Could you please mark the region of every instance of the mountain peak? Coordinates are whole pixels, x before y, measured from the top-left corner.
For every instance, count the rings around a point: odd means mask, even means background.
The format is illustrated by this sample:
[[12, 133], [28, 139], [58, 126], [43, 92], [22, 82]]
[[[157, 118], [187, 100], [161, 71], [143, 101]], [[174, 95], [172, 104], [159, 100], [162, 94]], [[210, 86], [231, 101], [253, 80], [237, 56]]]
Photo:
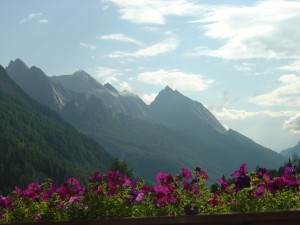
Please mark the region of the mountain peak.
[[92, 76], [83, 70], [79, 70], [75, 72], [74, 71], [73, 76], [77, 76], [85, 78], [92, 78]]
[[154, 100], [150, 105], [157, 104], [159, 102], [166, 102], [171, 100], [169, 99], [173, 99], [184, 98], [185, 100], [185, 96], [181, 94], [181, 93], [176, 90], [174, 90], [168, 86], [167, 86], [162, 90], [161, 90]]
[[172, 88], [171, 89], [168, 85], [163, 89], [166, 91], [174, 92]]
[[118, 92], [110, 83], [106, 83], [104, 86], [106, 89], [113, 93], [118, 94]]
[[20, 71], [29, 70], [29, 68], [21, 59], [17, 58], [14, 62], [12, 59], [9, 63], [9, 64], [6, 69], [9, 68], [7, 69], [14, 68], [20, 70]]
[[206, 136], [209, 132], [214, 133], [218, 133], [225, 134], [228, 132], [226, 130], [208, 109], [207, 109], [199, 102], [194, 101], [191, 99], [185, 96], [176, 90], [172, 90], [169, 86], [166, 86], [157, 96], [153, 102], [149, 105], [150, 111], [150, 115], [151, 119], [155, 122], [161, 123], [168, 126], [176, 129], [181, 130], [193, 135], [205, 134]]

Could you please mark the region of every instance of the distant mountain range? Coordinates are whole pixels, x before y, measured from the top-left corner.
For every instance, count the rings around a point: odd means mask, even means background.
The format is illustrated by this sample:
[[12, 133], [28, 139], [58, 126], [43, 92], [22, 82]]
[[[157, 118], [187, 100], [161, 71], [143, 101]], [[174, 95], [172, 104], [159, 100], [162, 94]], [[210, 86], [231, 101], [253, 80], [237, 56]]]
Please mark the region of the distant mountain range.
[[136, 95], [126, 92], [119, 92], [110, 84], [102, 85], [91, 76], [83, 71], [78, 71], [71, 75], [66, 75], [51, 77], [47, 77], [45, 73], [36, 67], [28, 68], [25, 63], [19, 59], [10, 62], [6, 70], [10, 77], [32, 98], [56, 111], [68, 122], [81, 132], [91, 137], [103, 146], [111, 154], [127, 161], [139, 176], [149, 179], [153, 179], [155, 174], [160, 171], [176, 173], [183, 167], [191, 169], [199, 166], [206, 170], [212, 179], [229, 174], [243, 163], [247, 163], [250, 170], [259, 165], [269, 168], [277, 168], [283, 164], [285, 158], [279, 154], [254, 142], [250, 139], [233, 130], [226, 130], [210, 111], [200, 103], [190, 99], [179, 92], [168, 87], [162, 90], [151, 104], [147, 105]]
[[298, 155], [296, 156], [300, 157], [300, 142], [297, 143], [299, 144], [295, 145], [297, 146], [291, 147], [280, 152], [280, 154], [288, 158], [291, 158], [292, 159], [294, 155]]
[[[77, 177], [82, 181], [87, 181], [88, 175], [97, 170], [105, 171], [109, 168], [112, 158], [97, 142], [83, 135], [76, 130], [68, 123], [63, 120], [58, 114], [27, 96], [9, 77], [4, 68], [0, 65], [0, 167], [0, 192], [7, 192], [15, 186], [24, 186], [32, 182], [41, 182], [48, 178], [53, 178], [57, 183], [65, 182], [68, 177]], [[40, 77], [33, 77], [39, 82], [41, 82]], [[44, 86], [35, 87], [42, 91]], [[52, 96], [46, 92], [47, 98]], [[35, 68], [30, 71], [40, 71]], [[31, 84], [28, 79], [26, 85]], [[28, 71], [28, 76], [32, 74]]]

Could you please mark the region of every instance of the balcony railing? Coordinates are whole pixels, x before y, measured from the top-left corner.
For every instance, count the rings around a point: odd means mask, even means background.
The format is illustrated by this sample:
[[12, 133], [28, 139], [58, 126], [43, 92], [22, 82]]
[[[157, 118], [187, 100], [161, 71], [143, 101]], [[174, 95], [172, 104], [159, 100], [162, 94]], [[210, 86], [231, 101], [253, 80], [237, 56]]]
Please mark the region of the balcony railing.
[[251, 213], [237, 213], [223, 214], [209, 215], [189, 216], [185, 216], [155, 217], [135, 218], [113, 219], [89, 220], [73, 221], [51, 222], [36, 222], [26, 223], [26, 225], [300, 225], [300, 210], [290, 210], [288, 211], [265, 212]]

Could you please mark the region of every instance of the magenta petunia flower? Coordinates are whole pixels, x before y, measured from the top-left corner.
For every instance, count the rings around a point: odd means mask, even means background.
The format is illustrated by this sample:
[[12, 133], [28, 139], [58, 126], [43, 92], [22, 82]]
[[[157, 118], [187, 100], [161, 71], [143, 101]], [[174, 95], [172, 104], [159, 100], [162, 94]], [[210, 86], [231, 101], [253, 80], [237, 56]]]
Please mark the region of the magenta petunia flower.
[[245, 188], [250, 187], [250, 177], [244, 173], [241, 174], [237, 177], [234, 179], [235, 189], [237, 191], [239, 191]]
[[7, 197], [4, 197], [0, 195], [0, 209], [2, 207], [6, 209], [10, 209], [11, 207], [11, 199]]
[[124, 182], [122, 186], [125, 187], [130, 185], [131, 184], [131, 180], [129, 178], [125, 177], [124, 180]]
[[59, 194], [60, 198], [64, 200], [65, 198], [69, 193], [69, 191], [66, 187], [66, 185], [62, 185], [61, 187], [56, 188], [56, 193]]
[[196, 167], [195, 172], [197, 172], [198, 173], [201, 178], [202, 176], [202, 179], [206, 181], [206, 179], [207, 181], [209, 177], [208, 176], [205, 171], [200, 168], [201, 167]]
[[46, 201], [49, 201], [52, 196], [54, 192], [53, 190], [49, 190], [45, 192], [44, 193], [42, 199]]
[[192, 174], [185, 168], [182, 168], [182, 173], [181, 173], [184, 178], [188, 179], [192, 178]]
[[239, 176], [244, 173], [245, 173], [247, 168], [245, 163], [241, 165], [239, 170], [237, 170], [232, 174], [230, 175], [233, 176], [238, 177]]
[[257, 174], [259, 178], [263, 178], [267, 173], [268, 172], [266, 168], [260, 168], [257, 170]]
[[41, 188], [39, 184], [35, 183], [32, 183], [28, 185], [28, 189], [35, 190], [41, 190]]
[[82, 189], [81, 188], [79, 182], [76, 178], [69, 178], [68, 180], [68, 184], [73, 186], [78, 190]]
[[266, 188], [264, 186], [260, 186], [256, 188], [253, 192], [254, 197], [259, 199], [263, 198], [266, 192]]
[[90, 179], [90, 182], [101, 182], [103, 178], [103, 177], [99, 171], [97, 171], [95, 172], [91, 175], [89, 179]]
[[282, 177], [280, 177], [278, 178], [273, 181], [269, 181], [269, 183], [267, 185], [268, 190], [273, 193], [275, 193], [275, 192], [283, 190], [285, 187], [285, 179]]
[[140, 202], [145, 198], [145, 194], [143, 193], [139, 193], [136, 198], [136, 200], [135, 198], [136, 202]]
[[165, 186], [160, 185], [156, 185], [155, 187], [154, 185], [154, 191], [157, 193], [161, 193], [165, 195], [166, 195], [170, 194], [170, 190]]
[[21, 194], [22, 189], [17, 186], [16, 185], [14, 191], [19, 194], [20, 192]]
[[151, 187], [146, 186], [142, 186], [140, 189], [143, 193], [147, 193], [153, 190]]
[[80, 196], [72, 196], [71, 198], [70, 196], [69, 202], [72, 203], [80, 202], [82, 199], [82, 197]]
[[39, 221], [43, 218], [42, 217], [40, 214], [36, 214], [35, 219], [33, 220], [38, 221]]
[[161, 172], [157, 173], [157, 175], [155, 177], [158, 183], [166, 179], [168, 175], [169, 174], [162, 173], [164, 172]]
[[192, 190], [192, 188], [191, 184], [185, 181], [184, 180], [183, 185], [184, 189], [187, 190]]
[[36, 193], [32, 190], [27, 189], [27, 190], [22, 191], [21, 194], [23, 196], [31, 197], [32, 198], [36, 196]]
[[228, 190], [229, 188], [229, 186], [230, 180], [222, 179], [217, 179], [217, 180], [221, 185], [221, 189], [224, 190]]
[[215, 199], [210, 199], [212, 200], [208, 201], [208, 205], [209, 204], [213, 206], [221, 205], [223, 203], [219, 200]]

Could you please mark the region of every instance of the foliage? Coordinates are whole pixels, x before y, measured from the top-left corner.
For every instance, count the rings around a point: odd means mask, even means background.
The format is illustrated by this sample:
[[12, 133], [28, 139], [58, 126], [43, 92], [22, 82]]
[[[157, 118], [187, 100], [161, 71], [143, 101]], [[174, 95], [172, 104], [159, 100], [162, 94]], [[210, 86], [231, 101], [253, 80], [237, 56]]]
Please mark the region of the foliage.
[[119, 171], [123, 174], [125, 175], [130, 179], [134, 179], [134, 173], [132, 168], [129, 168], [128, 163], [119, 159], [120, 158], [115, 157], [112, 161], [110, 166], [110, 170], [115, 171]]
[[160, 172], [156, 176], [157, 183], [152, 187], [146, 186], [143, 180], [132, 180], [118, 171], [109, 170], [107, 174], [96, 172], [91, 175], [87, 186], [81, 186], [77, 179], [71, 178], [61, 186], [55, 187], [53, 180], [48, 180], [40, 185], [36, 183], [29, 184], [26, 190], [17, 187], [6, 197], [0, 196], [0, 223], [39, 221], [56, 221], [107, 218], [140, 217], [138, 216], [189, 215], [232, 212], [264, 211], [300, 208], [300, 199], [299, 190], [300, 184], [299, 175], [291, 166], [286, 166], [281, 176], [272, 178], [268, 174], [267, 169], [261, 168], [254, 172], [247, 172], [245, 163], [240, 168], [233, 173], [231, 180], [219, 179], [220, 186], [213, 192], [204, 185], [208, 177], [202, 169], [196, 168], [193, 173], [183, 168], [181, 174], [174, 176]]
[[29, 183], [35, 181], [41, 182], [48, 177], [54, 178], [57, 183], [61, 183], [70, 176], [75, 176], [83, 182], [86, 176], [96, 169], [107, 170], [112, 159], [110, 155], [92, 139], [85, 136], [80, 133], [62, 119], [58, 114], [28, 97], [23, 91], [10, 80], [4, 69], [0, 65], [0, 194], [8, 193], [15, 185], [24, 186]]

